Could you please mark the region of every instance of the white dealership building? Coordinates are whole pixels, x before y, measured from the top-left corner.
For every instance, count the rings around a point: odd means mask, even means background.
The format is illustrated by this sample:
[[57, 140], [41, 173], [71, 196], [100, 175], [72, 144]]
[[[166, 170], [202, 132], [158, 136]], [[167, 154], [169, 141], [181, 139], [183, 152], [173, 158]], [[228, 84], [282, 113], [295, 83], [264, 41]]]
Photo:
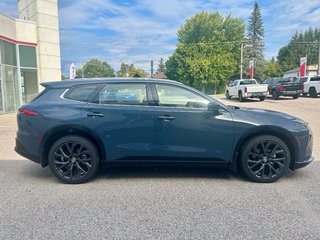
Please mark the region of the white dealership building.
[[18, 10], [18, 18], [14, 18], [10, 16], [0, 13], [0, 113], [13, 112], [17, 110], [21, 104], [28, 101], [38, 93], [40, 89], [40, 83], [44, 82], [61, 80], [60, 42], [59, 37], [58, 6], [57, 0], [17, 0]]

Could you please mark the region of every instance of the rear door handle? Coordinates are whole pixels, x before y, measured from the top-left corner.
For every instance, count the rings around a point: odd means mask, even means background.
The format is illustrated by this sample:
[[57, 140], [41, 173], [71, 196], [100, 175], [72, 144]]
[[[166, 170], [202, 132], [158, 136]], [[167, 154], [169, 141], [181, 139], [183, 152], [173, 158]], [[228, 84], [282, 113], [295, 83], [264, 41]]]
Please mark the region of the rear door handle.
[[157, 119], [165, 121], [170, 121], [175, 120], [175, 117], [167, 115], [161, 115], [157, 117], [159, 118]]
[[100, 113], [88, 113], [87, 116], [90, 117], [104, 117], [104, 114]]

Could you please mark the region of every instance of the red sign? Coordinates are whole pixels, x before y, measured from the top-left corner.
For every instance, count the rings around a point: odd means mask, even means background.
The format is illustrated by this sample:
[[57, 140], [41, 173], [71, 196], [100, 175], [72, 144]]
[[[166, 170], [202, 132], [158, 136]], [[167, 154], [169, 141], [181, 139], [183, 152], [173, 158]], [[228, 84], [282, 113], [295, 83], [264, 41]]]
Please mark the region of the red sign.
[[254, 62], [252, 59], [249, 63], [249, 69], [250, 79], [253, 79], [253, 74]]
[[302, 77], [306, 76], [307, 60], [307, 58], [305, 57], [301, 58], [300, 59], [300, 71], [299, 76]]

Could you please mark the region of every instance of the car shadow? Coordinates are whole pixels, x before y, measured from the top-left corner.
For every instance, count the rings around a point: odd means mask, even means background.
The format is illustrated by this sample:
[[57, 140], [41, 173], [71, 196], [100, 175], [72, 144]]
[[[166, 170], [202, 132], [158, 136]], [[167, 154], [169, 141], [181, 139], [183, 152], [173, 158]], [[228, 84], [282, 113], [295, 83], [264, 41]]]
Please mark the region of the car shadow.
[[242, 101], [244, 102], [240, 102], [238, 98], [234, 98], [228, 99], [229, 98], [225, 98], [222, 100], [232, 102], [236, 102], [242, 104], [240, 103], [251, 102], [260, 102], [260, 100], [255, 98], [247, 98]]

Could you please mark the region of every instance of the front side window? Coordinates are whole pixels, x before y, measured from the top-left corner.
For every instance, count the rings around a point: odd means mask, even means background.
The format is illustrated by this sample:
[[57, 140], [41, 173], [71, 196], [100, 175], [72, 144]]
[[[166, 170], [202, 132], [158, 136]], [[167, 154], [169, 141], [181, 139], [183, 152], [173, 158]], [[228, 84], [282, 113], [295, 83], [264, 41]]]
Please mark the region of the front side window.
[[170, 107], [195, 108], [207, 108], [208, 102], [210, 101], [205, 98], [197, 94], [186, 89], [180, 88], [181, 87], [167, 85], [157, 84], [156, 87], [159, 99], [159, 106]]
[[98, 103], [101, 104], [110, 104], [131, 105], [148, 105], [147, 97], [146, 84], [136, 83], [110, 83], [105, 86], [100, 92], [98, 98]]

